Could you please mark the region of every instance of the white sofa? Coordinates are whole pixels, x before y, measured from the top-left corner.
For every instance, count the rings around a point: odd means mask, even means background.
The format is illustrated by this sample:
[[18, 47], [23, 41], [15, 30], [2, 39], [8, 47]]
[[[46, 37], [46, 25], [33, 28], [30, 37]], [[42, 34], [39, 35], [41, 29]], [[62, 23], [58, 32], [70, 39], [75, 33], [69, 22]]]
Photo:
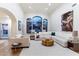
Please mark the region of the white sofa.
[[40, 32], [39, 34], [41, 38], [48, 38], [52, 37], [52, 39], [55, 39], [53, 40], [62, 46], [65, 47], [67, 47], [67, 44], [68, 40], [73, 40], [71, 39], [72, 35], [72, 32], [55, 32], [55, 36], [51, 36], [51, 32]]
[[55, 39], [53, 40], [62, 46], [65, 47], [67, 47], [67, 44], [68, 40], [73, 40], [71, 39], [72, 35], [72, 32], [56, 32], [56, 36], [53, 36], [51, 37]]
[[43, 38], [47, 38], [51, 37], [51, 32], [39, 32], [40, 37]]
[[37, 38], [34, 40], [38, 41], [42, 40], [42, 39], [51, 37], [51, 32], [39, 32], [39, 33], [35, 35], [37, 36], [38, 34], [40, 38]]

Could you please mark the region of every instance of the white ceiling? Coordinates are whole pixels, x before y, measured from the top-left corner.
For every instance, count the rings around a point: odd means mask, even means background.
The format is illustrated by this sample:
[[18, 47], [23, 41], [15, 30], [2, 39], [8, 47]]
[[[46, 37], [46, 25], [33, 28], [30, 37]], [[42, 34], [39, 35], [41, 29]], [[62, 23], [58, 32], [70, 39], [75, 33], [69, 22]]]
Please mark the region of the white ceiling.
[[19, 3], [19, 4], [21, 7], [24, 13], [24, 14], [31, 13], [40, 13], [49, 14], [53, 12], [55, 10], [60, 6], [63, 4], [61, 3]]

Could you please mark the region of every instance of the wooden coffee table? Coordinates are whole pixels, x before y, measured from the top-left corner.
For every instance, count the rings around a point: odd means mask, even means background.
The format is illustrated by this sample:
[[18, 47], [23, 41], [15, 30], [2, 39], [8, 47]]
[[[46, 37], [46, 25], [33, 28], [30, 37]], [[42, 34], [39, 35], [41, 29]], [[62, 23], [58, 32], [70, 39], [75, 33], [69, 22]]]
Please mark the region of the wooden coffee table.
[[16, 51], [15, 49], [11, 49], [11, 55], [14, 56], [19, 56], [19, 55], [21, 52], [23, 48], [18, 49], [20, 48], [16, 48]]
[[12, 45], [11, 50], [11, 54], [15, 56], [20, 54], [21, 50], [23, 49], [21, 45], [22, 44], [18, 45]]

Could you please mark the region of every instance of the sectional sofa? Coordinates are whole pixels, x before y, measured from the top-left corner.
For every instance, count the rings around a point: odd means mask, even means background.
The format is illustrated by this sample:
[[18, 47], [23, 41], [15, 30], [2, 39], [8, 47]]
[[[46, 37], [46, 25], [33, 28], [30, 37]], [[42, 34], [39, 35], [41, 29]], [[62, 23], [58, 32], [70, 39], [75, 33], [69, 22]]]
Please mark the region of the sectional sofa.
[[64, 47], [67, 47], [67, 44], [68, 40], [72, 40], [72, 32], [55, 32], [55, 36], [52, 35], [51, 37], [51, 32], [40, 32], [39, 34], [41, 39], [39, 40], [42, 40], [44, 38], [50, 38], [54, 39], [54, 41]]

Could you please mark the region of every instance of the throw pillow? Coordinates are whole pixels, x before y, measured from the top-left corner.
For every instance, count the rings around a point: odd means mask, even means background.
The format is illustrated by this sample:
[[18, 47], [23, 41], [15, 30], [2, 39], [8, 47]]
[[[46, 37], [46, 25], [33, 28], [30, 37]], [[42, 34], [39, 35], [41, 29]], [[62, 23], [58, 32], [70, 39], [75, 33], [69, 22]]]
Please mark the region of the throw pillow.
[[52, 32], [51, 35], [54, 36], [55, 36], [55, 32]]

